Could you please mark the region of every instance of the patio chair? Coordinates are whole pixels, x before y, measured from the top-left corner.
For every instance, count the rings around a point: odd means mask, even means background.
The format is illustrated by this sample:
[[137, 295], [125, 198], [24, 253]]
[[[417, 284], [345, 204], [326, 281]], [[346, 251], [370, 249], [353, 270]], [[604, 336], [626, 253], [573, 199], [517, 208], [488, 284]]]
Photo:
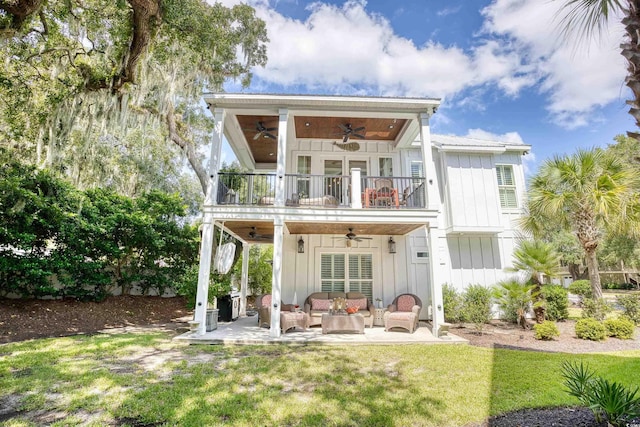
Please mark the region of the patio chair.
[[385, 331], [389, 331], [393, 328], [402, 328], [407, 330], [412, 334], [418, 327], [419, 315], [422, 305], [420, 298], [413, 294], [407, 294], [409, 293], [397, 296], [384, 314], [384, 319]]
[[[258, 313], [258, 326], [261, 327], [264, 325], [269, 328], [271, 324], [272, 294], [264, 294], [256, 298], [255, 305], [256, 309]], [[288, 311], [295, 311], [294, 305], [290, 304], [284, 304], [281, 300], [281, 312]]]

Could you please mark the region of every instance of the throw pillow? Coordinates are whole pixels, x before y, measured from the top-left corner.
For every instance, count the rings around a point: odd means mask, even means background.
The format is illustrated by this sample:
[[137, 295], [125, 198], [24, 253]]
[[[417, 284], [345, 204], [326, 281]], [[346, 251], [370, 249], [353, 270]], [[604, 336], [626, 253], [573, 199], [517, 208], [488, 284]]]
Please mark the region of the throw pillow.
[[356, 307], [361, 310], [366, 310], [367, 308], [367, 299], [365, 298], [361, 298], [359, 299], [349, 299], [347, 302], [347, 306], [350, 307]]
[[403, 311], [407, 312], [411, 311], [413, 307], [415, 305], [415, 300], [412, 296], [408, 295], [403, 295], [399, 297], [398, 296], [397, 305], [397, 310], [399, 311]]
[[331, 304], [331, 300], [327, 299], [318, 299], [312, 298], [311, 301], [311, 309], [314, 310], [324, 310], [328, 311], [330, 308]]

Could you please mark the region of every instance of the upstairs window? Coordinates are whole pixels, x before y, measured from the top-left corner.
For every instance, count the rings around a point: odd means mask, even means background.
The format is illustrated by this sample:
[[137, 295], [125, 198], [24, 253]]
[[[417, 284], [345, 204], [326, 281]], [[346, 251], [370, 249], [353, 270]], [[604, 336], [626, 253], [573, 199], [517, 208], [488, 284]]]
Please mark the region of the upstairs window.
[[510, 165], [497, 165], [496, 169], [500, 202], [501, 208], [518, 208], [516, 193], [516, 189], [513, 172], [513, 167]]

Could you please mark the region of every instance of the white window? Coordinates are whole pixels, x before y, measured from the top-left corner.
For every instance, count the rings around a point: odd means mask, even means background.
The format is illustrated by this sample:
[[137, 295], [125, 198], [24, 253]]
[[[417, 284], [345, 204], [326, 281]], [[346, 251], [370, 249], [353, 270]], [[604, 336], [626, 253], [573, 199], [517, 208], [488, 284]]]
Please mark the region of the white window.
[[516, 193], [516, 189], [513, 172], [513, 167], [510, 165], [497, 165], [496, 170], [501, 208], [518, 208]]
[[321, 254], [321, 291], [326, 292], [361, 292], [372, 302], [373, 279], [372, 258], [372, 254], [349, 254], [348, 257], [348, 270], [345, 263], [347, 255], [343, 254]]
[[383, 177], [393, 177], [393, 165], [392, 158], [384, 157], [380, 158], [379, 159], [379, 175]]
[[423, 170], [423, 166], [422, 161], [411, 161], [410, 167], [411, 177], [416, 178], [420, 178], [424, 177]]

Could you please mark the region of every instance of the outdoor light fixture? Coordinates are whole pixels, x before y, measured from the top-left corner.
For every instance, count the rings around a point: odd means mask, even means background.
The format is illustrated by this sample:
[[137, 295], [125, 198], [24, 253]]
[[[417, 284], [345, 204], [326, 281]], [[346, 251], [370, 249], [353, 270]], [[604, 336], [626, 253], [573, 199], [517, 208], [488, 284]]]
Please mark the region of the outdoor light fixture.
[[389, 253], [394, 254], [396, 253], [396, 243], [393, 238], [392, 236], [391, 236], [388, 241], [388, 247]]
[[304, 245], [305, 243], [302, 237], [300, 237], [297, 243], [297, 252], [300, 253], [304, 253]]

